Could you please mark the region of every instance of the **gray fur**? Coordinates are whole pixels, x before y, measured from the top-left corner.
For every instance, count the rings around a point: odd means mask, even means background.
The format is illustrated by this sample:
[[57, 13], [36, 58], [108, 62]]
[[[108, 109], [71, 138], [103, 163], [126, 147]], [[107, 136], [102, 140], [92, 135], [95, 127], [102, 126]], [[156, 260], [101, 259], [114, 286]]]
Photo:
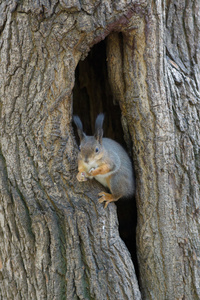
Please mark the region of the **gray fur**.
[[108, 154], [109, 160], [113, 162], [114, 167], [110, 183], [111, 187], [110, 188], [112, 195], [117, 198], [120, 197], [128, 197], [132, 196], [135, 192], [135, 182], [133, 172], [132, 163], [128, 155], [124, 149], [120, 144], [113, 140], [108, 138], [103, 138], [102, 140], [102, 144], [103, 146], [106, 150]]

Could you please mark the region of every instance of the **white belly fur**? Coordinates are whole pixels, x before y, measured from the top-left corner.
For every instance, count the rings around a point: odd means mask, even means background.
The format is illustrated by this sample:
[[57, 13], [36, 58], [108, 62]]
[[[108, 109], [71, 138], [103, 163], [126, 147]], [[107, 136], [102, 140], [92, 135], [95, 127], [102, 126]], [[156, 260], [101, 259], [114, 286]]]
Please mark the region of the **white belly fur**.
[[106, 180], [107, 176], [103, 175], [98, 175], [94, 177], [97, 181], [101, 183], [103, 186], [108, 187]]

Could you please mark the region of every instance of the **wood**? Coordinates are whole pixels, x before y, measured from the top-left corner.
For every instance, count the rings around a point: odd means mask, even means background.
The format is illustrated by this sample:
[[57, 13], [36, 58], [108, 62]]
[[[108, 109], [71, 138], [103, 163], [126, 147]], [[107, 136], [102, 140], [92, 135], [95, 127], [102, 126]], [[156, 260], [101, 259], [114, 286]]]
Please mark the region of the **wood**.
[[[40, 1], [0, 1], [0, 197], [0, 299], [120, 299], [163, 299], [200, 299], [200, 278], [199, 266], [200, 248], [199, 242], [200, 156], [200, 124], [199, 120], [200, 112], [200, 65], [199, 46], [200, 34], [199, 17], [200, 1], [85, 1], [44, 0]], [[77, 169], [77, 148], [72, 127], [73, 101], [72, 95], [75, 82], [75, 71], [79, 61], [85, 59], [92, 47], [107, 36], [107, 69], [110, 87], [114, 101], [120, 106], [124, 138], [133, 157], [137, 186], [137, 251], [139, 270], [138, 280], [129, 252], [119, 236], [116, 206], [110, 202], [106, 210], [98, 201], [97, 196], [103, 187], [95, 181], [80, 182], [76, 179]], [[84, 88], [91, 86], [89, 97], [96, 96], [84, 112], [89, 125], [96, 117], [96, 111], [104, 107], [104, 98], [98, 102], [101, 88], [94, 90], [95, 75], [92, 83], [86, 81]], [[112, 110], [107, 106], [108, 119], [112, 120]]]
[[106, 209], [98, 201], [97, 195], [102, 189], [101, 185], [94, 181], [78, 182], [76, 178], [77, 170], [77, 148], [72, 129], [72, 90], [74, 86], [75, 70], [79, 60], [85, 58], [93, 44], [100, 40], [123, 21], [127, 22], [127, 15], [131, 6], [124, 2], [113, 5], [111, 1], [102, 2], [74, 1], [6, 1], [0, 1], [0, 104], [0, 262], [0, 298], [12, 300], [23, 299], [141, 299], [139, 288], [133, 264], [128, 251], [119, 236], [116, 209], [114, 204]]

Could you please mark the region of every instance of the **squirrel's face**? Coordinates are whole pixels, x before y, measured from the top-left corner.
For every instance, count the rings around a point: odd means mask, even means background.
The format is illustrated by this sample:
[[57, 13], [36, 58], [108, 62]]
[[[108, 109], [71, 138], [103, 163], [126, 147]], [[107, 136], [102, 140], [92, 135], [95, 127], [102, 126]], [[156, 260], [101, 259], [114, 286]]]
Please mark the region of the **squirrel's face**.
[[98, 165], [98, 160], [100, 160], [101, 159], [103, 155], [102, 146], [93, 136], [85, 136], [81, 143], [79, 147], [79, 154], [78, 159], [82, 161], [86, 166], [87, 164], [89, 168], [92, 167], [97, 167]]

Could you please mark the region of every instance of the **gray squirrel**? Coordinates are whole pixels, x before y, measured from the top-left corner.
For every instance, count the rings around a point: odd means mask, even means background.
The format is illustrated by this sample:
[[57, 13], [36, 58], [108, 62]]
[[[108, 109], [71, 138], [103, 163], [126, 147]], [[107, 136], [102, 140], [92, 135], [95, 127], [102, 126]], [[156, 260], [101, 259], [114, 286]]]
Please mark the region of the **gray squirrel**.
[[74, 122], [76, 125], [80, 141], [78, 160], [78, 169], [77, 180], [81, 182], [94, 178], [110, 190], [111, 193], [101, 192], [98, 194], [100, 203], [105, 202], [105, 209], [109, 203], [117, 200], [122, 197], [130, 197], [134, 195], [135, 191], [135, 184], [132, 165], [130, 158], [122, 146], [112, 139], [107, 138], [103, 138], [103, 128], [104, 114], [99, 114], [96, 119], [95, 126], [95, 132], [94, 136], [87, 136], [83, 131], [83, 124], [78, 116], [73, 117]]

